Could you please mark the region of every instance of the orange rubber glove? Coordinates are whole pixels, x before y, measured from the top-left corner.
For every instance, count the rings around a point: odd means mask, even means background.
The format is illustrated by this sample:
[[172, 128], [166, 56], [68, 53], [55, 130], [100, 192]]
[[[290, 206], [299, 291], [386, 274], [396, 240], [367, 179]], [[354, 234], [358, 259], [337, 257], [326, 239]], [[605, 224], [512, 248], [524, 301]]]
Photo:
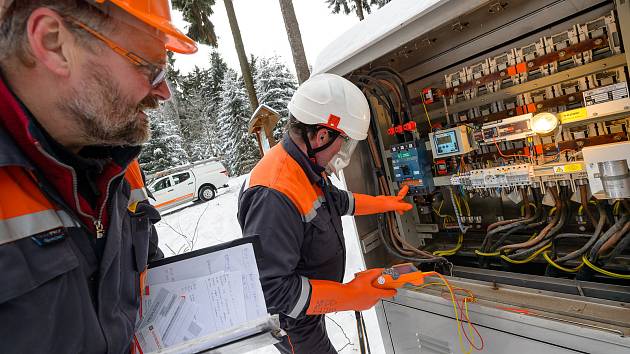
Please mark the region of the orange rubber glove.
[[376, 197], [362, 194], [353, 194], [355, 201], [355, 211], [354, 215], [368, 215], [392, 211], [395, 211], [402, 215], [405, 212], [410, 210], [414, 207], [409, 203], [403, 201], [409, 189], [409, 187], [405, 185], [399, 192], [397, 196], [387, 196], [381, 195]]
[[360, 272], [355, 274], [355, 278], [351, 282], [344, 284], [332, 281], [322, 280], [309, 280], [312, 288], [310, 302], [306, 314], [309, 315], [315, 315], [348, 310], [361, 311], [366, 310], [374, 306], [380, 299], [393, 297], [397, 294], [396, 290], [384, 289], [378, 289], [371, 284], [382, 274], [383, 268], [376, 268]]

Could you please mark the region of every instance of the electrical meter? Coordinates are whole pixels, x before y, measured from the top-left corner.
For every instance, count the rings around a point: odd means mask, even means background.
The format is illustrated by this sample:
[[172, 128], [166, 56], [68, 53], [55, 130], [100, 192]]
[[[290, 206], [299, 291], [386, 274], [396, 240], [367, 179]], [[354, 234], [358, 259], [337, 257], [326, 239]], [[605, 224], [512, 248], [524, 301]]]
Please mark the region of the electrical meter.
[[431, 170], [431, 164], [428, 158], [424, 144], [417, 140], [391, 146], [392, 158], [392, 164], [394, 173], [393, 180], [401, 185], [409, 185], [409, 195], [415, 195], [430, 192], [433, 186], [433, 182]]
[[434, 132], [429, 134], [429, 138], [434, 159], [437, 158], [465, 154], [474, 150], [474, 149], [469, 138], [468, 129], [466, 125], [461, 125], [454, 128], [446, 129]]

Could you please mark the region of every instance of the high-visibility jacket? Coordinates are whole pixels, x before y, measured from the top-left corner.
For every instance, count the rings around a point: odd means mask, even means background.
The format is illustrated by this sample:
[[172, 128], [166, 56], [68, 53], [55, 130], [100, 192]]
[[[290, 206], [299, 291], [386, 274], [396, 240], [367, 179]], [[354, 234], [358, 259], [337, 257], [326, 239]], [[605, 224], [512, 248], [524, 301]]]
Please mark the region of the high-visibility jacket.
[[[0, 285], [0, 353], [129, 353], [140, 297], [140, 274], [146, 269], [151, 243], [155, 252], [157, 238], [152, 223], [159, 220], [159, 213], [148, 204], [143, 180], [136, 158], [140, 148], [122, 148], [105, 167], [101, 176], [94, 182], [100, 189], [101, 198], [94, 209], [77, 192], [76, 172], [56, 159], [47, 148], [48, 143], [38, 129], [29, 113], [0, 79]], [[103, 225], [104, 248], [101, 255], [96, 246], [96, 220]]]
[[[269, 312], [280, 314], [281, 327], [288, 333], [295, 353], [336, 353], [328, 337], [323, 316], [309, 316], [305, 314], [310, 300], [311, 288], [308, 279], [320, 279], [342, 282], [345, 269], [345, 248], [340, 215], [351, 215], [354, 211], [354, 199], [352, 193], [337, 189], [311, 164], [306, 156], [286, 134], [283, 141], [272, 148], [253, 169], [239, 196], [238, 220], [245, 236], [256, 236], [260, 237], [263, 261], [259, 266], [261, 282]], [[292, 353], [287, 337], [277, 348], [284, 353]]]

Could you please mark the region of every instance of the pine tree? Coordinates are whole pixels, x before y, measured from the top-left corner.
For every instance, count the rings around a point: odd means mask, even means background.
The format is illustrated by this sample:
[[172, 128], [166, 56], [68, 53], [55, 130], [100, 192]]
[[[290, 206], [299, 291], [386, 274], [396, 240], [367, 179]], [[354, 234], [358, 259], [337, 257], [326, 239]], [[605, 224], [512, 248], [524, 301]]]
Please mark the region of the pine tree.
[[332, 9], [332, 13], [337, 14], [343, 11], [346, 15], [352, 13], [350, 12], [355, 12], [361, 21], [364, 19], [364, 12], [371, 13], [372, 6], [377, 6], [380, 8], [392, 0], [326, 0], [328, 7]]
[[243, 81], [239, 78], [234, 70], [228, 69], [224, 77], [221, 87], [223, 95], [219, 108], [219, 114], [217, 120], [217, 124], [219, 140], [219, 145], [222, 156], [223, 163], [228, 169], [231, 175], [238, 176], [249, 172], [260, 158], [260, 154], [255, 136], [247, 132], [248, 122], [252, 114], [249, 106], [248, 97], [244, 87]]
[[286, 66], [277, 55], [269, 58], [259, 58], [256, 62], [256, 77], [255, 75], [256, 91], [258, 92], [260, 103], [265, 104], [275, 110], [280, 114], [280, 120], [276, 125], [273, 135], [276, 140], [280, 140], [284, 131], [284, 127], [288, 119], [288, 104], [297, 87], [296, 79]]
[[188, 163], [189, 160], [185, 150], [182, 147], [182, 141], [178, 127], [175, 120], [177, 117], [177, 111], [174, 105], [170, 102], [166, 102], [161, 105], [159, 109], [149, 112], [150, 126], [152, 134], [150, 140], [144, 145], [142, 153], [139, 158], [139, 161], [143, 170], [146, 174], [150, 174], [172, 167]]

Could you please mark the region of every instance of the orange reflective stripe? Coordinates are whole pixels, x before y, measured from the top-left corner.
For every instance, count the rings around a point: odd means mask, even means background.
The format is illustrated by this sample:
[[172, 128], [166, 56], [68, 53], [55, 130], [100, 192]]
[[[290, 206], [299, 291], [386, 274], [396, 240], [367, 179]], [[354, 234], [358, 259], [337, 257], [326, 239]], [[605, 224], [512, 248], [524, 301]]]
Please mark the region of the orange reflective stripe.
[[321, 192], [319, 187], [312, 184], [301, 167], [284, 149], [280, 143], [270, 149], [267, 153], [251, 172], [248, 187], [259, 186], [263, 186], [274, 189], [282, 193], [292, 201], [305, 221], [309, 221], [316, 215], [316, 210], [321, 204]]
[[138, 160], [136, 159], [129, 164], [125, 173], [125, 178], [130, 185], [132, 189], [136, 189], [144, 187], [144, 183]]
[[132, 161], [125, 172], [125, 179], [129, 184], [131, 188], [129, 200], [128, 205], [128, 209], [135, 213], [137, 203], [148, 199], [148, 195], [145, 188], [143, 179], [138, 160]]
[[45, 197], [29, 173], [21, 167], [13, 166], [0, 168], [0, 190], [2, 191], [0, 197], [0, 220], [4, 220], [28, 214], [39, 212], [46, 210], [53, 209], [53, 206]]
[[155, 205], [156, 208], [158, 208], [175, 202], [180, 201], [187, 198], [192, 198], [193, 196], [192, 192], [191, 194], [189, 194], [175, 198], [159, 204]]
[[12, 166], [0, 168], [0, 210], [0, 244], [8, 243], [40, 233], [62, 227], [71, 227], [79, 225], [65, 211], [56, 210], [52, 203], [45, 197], [29, 172], [22, 167]]

